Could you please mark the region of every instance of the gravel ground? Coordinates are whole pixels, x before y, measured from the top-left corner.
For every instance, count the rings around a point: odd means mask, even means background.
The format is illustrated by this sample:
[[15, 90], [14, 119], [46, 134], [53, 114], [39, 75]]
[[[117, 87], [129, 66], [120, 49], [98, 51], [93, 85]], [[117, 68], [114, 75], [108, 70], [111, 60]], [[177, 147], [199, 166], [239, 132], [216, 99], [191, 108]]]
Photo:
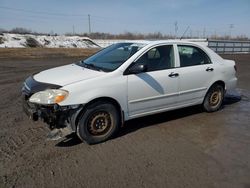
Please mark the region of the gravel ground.
[[127, 122], [117, 137], [104, 143], [90, 146], [81, 142], [76, 136], [72, 135], [58, 141], [46, 141], [46, 136], [49, 131], [42, 122], [31, 122], [22, 111], [20, 93], [22, 83], [26, 77], [33, 73], [52, 67], [70, 63], [80, 59], [79, 57], [62, 58], [56, 57], [17, 59], [0, 58], [0, 88], [1, 92], [0, 113], [0, 187], [114, 187], [177, 187], [203, 188], [207, 187], [230, 188], [240, 187], [245, 188], [250, 188], [250, 83], [250, 55], [223, 56], [237, 61], [239, 84], [236, 92], [228, 95], [224, 103], [224, 108], [214, 113], [206, 113], [200, 110], [199, 106], [192, 107], [137, 119]]

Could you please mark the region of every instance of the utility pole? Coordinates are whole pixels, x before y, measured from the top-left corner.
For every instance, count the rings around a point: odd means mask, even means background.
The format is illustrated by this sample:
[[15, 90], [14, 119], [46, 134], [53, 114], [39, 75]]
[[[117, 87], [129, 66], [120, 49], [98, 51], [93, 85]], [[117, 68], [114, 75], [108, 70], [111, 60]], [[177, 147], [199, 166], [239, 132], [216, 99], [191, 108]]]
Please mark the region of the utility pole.
[[229, 27], [229, 36], [231, 39], [232, 29], [234, 28], [234, 24], [230, 24]]
[[175, 30], [175, 38], [177, 38], [178, 26], [178, 22], [176, 21], [174, 22]]
[[88, 14], [88, 21], [89, 31], [89, 35], [91, 32], [91, 25], [90, 14]]
[[206, 28], [204, 26], [203, 31], [203, 38], [206, 38]]
[[73, 25], [72, 27], [73, 31], [73, 35], [75, 35], [75, 26]]
[[190, 38], [194, 37], [193, 36], [191, 28], [190, 31]]
[[200, 31], [199, 30], [195, 31], [197, 32], [197, 37], [195, 38], [200, 38]]
[[217, 31], [215, 29], [214, 34], [216, 40], [217, 38]]

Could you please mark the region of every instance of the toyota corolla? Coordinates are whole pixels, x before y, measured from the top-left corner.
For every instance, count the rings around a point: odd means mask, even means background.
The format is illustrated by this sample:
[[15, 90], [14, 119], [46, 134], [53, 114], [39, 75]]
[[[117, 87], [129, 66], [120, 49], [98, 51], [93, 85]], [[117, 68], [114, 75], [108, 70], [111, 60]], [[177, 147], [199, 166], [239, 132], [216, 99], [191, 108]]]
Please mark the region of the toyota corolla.
[[105, 141], [115, 135], [124, 122], [131, 119], [162, 112], [194, 105], [201, 105], [206, 112], [213, 112], [219, 110], [222, 105], [224, 96], [227, 91], [235, 88], [237, 83], [235, 62], [231, 60], [225, 60], [207, 47], [199, 44], [180, 40], [174, 40], [172, 41], [152, 41], [154, 42], [137, 41], [118, 43], [110, 46], [100, 51], [88, 58], [79, 62], [46, 70], [33, 75], [26, 79], [22, 90], [24, 111], [28, 114], [31, 119], [36, 120], [40, 119], [47, 123], [51, 129], [59, 130], [65, 128], [77, 134], [79, 138], [90, 144], [94, 144]]

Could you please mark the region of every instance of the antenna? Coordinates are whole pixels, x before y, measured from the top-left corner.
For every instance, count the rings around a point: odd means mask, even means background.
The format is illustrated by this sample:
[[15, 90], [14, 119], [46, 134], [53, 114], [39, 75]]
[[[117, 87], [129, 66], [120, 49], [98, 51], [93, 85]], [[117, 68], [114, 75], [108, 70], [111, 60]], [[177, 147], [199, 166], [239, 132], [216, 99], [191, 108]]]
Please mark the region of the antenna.
[[183, 34], [180, 38], [180, 41], [182, 39], [188, 30], [189, 28], [189, 26], [188, 26]]
[[174, 24], [175, 28], [175, 38], [177, 38], [178, 26], [178, 22], [176, 20]]

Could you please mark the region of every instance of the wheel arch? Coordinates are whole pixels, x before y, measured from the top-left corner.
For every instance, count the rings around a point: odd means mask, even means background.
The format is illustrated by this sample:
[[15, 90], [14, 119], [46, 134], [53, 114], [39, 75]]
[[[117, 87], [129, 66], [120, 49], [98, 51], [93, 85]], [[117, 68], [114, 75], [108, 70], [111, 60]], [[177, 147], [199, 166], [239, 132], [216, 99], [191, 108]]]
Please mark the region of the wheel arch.
[[124, 112], [121, 106], [118, 101], [113, 98], [109, 97], [100, 97], [96, 98], [90, 101], [84, 105], [82, 107], [78, 112], [77, 114], [76, 112], [75, 118], [74, 116], [71, 122], [71, 126], [74, 131], [76, 131], [77, 126], [80, 119], [80, 118], [83, 114], [87, 108], [88, 107], [95, 103], [101, 102], [105, 102], [113, 104], [119, 112], [121, 121], [121, 125], [123, 125], [124, 121]]
[[217, 84], [223, 86], [224, 90], [226, 90], [226, 86], [225, 82], [221, 80], [218, 80], [216, 81], [208, 88], [207, 93], [211, 87]]
[[202, 103], [203, 104], [206, 97], [210, 89], [211, 88], [215, 85], [218, 84], [222, 86], [223, 86], [225, 92], [226, 88], [226, 86], [225, 82], [221, 80], [218, 80], [214, 82], [209, 86], [211, 87], [208, 87], [205, 95], [204, 96]]

